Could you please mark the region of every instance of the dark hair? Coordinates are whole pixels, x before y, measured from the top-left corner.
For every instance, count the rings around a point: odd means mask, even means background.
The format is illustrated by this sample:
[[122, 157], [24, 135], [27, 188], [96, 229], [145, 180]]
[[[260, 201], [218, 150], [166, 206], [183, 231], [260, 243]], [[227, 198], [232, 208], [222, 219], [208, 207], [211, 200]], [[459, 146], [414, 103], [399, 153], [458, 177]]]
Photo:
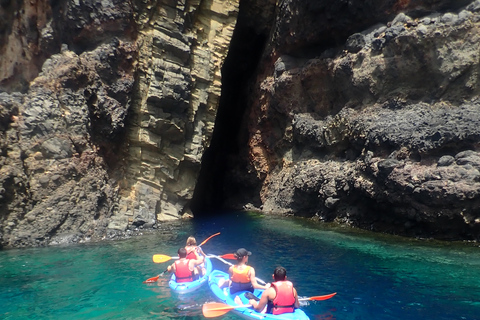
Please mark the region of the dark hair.
[[183, 247], [182, 247], [178, 249], [178, 252], [179, 258], [185, 258], [187, 256], [187, 252], [185, 248]]
[[286, 274], [287, 273], [285, 268], [280, 266], [279, 266], [275, 268], [274, 273], [274, 277], [275, 281], [281, 281], [285, 280]]
[[240, 248], [234, 253], [234, 257], [236, 257], [237, 261], [240, 262], [242, 261], [243, 257], [252, 255], [250, 254], [252, 253], [244, 248]]

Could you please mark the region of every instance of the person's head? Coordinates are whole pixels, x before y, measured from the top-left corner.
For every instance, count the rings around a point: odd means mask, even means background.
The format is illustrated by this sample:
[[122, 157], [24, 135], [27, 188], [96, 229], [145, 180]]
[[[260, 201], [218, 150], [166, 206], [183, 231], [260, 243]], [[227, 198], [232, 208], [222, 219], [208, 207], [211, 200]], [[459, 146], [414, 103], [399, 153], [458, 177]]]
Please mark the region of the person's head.
[[286, 269], [283, 267], [279, 266], [275, 268], [273, 275], [274, 280], [277, 281], [284, 281], [286, 278]]
[[245, 248], [239, 248], [234, 254], [234, 255], [239, 263], [240, 262], [243, 261], [246, 256], [247, 258], [251, 255], [251, 252], [246, 250]]
[[196, 240], [193, 236], [189, 236], [186, 242], [187, 247], [188, 246], [196, 246]]
[[178, 254], [179, 258], [185, 258], [187, 255], [186, 249], [182, 247], [183, 248], [179, 248], [178, 250]]

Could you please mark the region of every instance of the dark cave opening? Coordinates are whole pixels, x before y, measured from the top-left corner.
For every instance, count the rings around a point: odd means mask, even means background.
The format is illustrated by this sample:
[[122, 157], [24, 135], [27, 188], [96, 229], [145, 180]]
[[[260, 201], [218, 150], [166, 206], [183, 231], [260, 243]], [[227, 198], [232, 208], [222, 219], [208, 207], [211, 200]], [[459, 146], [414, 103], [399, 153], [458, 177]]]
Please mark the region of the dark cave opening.
[[231, 209], [225, 207], [226, 188], [230, 189], [227, 193], [231, 194], [232, 187], [226, 176], [228, 171], [237, 165], [237, 161], [241, 161], [241, 145], [247, 143], [240, 138], [247, 135], [243, 132], [242, 120], [248, 107], [248, 88], [262, 55], [268, 35], [256, 31], [252, 24], [251, 18], [242, 8], [241, 2], [237, 24], [232, 37], [230, 48], [222, 69], [222, 91], [216, 118], [215, 126], [210, 146], [205, 152], [202, 159], [202, 167], [198, 178], [191, 205], [191, 209], [197, 217], [206, 216], [224, 209]]

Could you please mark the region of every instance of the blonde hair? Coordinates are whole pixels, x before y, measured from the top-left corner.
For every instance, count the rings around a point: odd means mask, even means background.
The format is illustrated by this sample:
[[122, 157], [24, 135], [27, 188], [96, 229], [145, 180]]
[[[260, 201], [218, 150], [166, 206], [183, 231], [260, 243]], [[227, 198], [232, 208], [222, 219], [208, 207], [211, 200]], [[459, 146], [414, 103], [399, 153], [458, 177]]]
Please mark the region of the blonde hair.
[[196, 239], [192, 236], [188, 237], [188, 238], [186, 242], [186, 245], [189, 246], [196, 245]]

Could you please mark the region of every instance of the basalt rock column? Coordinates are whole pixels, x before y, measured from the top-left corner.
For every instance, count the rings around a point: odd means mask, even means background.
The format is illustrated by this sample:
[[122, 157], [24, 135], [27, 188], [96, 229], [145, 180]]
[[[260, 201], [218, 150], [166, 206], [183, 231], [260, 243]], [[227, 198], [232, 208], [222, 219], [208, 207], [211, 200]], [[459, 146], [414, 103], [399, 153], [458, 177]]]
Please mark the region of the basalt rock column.
[[140, 53], [138, 71], [138, 92], [133, 105], [133, 115], [128, 135], [129, 149], [127, 172], [123, 181], [119, 211], [110, 228], [124, 229], [128, 224], [149, 226], [159, 220], [176, 219], [189, 212], [189, 205], [200, 169], [202, 155], [210, 142], [221, 90], [221, 68], [228, 51], [230, 41], [236, 22], [238, 11], [238, 1], [206, 0], [208, 1], [166, 1], [152, 2], [144, 6], [138, 17], [138, 23], [141, 27], [139, 38]]

